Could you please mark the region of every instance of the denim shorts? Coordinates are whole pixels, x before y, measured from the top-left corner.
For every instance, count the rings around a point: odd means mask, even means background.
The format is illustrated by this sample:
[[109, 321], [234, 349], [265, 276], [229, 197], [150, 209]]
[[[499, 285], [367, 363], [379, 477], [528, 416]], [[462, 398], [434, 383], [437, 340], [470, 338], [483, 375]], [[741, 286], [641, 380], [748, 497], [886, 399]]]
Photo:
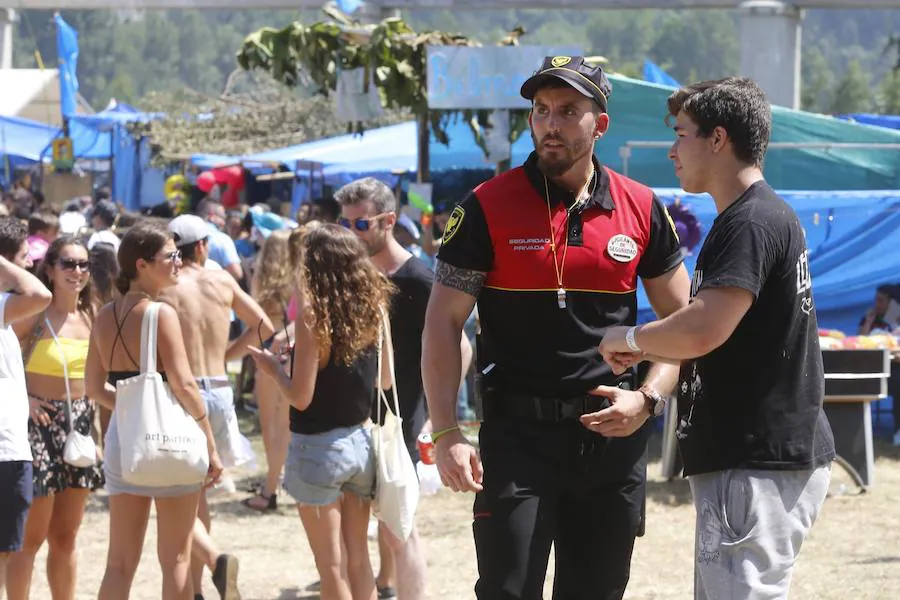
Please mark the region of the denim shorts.
[[375, 458], [370, 426], [358, 425], [351, 427], [345, 427], [318, 434], [301, 434], [293, 433], [285, 466], [284, 488], [298, 504], [324, 506], [336, 502], [343, 492], [350, 492], [366, 500], [373, 500], [375, 490]]
[[33, 494], [32, 461], [9, 461], [0, 463], [0, 553], [8, 553], [20, 551], [24, 538], [25, 525]]

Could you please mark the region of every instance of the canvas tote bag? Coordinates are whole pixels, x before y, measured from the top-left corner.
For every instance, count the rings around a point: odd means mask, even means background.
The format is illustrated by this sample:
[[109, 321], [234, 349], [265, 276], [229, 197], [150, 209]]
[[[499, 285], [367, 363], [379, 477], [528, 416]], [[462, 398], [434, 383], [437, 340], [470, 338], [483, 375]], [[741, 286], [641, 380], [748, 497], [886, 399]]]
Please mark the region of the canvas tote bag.
[[[373, 429], [373, 441], [376, 459], [376, 494], [373, 508], [378, 519], [384, 523], [397, 538], [405, 542], [411, 534], [420, 494], [416, 471], [404, 440], [397, 393], [392, 340], [387, 313], [382, 306], [382, 326], [378, 341], [377, 360], [379, 379], [382, 366], [382, 339], [386, 340], [388, 365], [390, 370], [393, 401], [392, 406], [382, 389], [378, 388], [377, 409], [377, 421]], [[391, 407], [385, 413], [383, 424], [381, 416], [383, 407]]]
[[122, 477], [130, 484], [148, 487], [160, 487], [190, 485], [203, 482], [208, 472], [209, 460], [206, 436], [197, 423], [185, 410], [174, 396], [169, 386], [156, 370], [159, 303], [150, 303], [142, 318], [140, 375], [117, 382], [115, 416], [121, 456]]

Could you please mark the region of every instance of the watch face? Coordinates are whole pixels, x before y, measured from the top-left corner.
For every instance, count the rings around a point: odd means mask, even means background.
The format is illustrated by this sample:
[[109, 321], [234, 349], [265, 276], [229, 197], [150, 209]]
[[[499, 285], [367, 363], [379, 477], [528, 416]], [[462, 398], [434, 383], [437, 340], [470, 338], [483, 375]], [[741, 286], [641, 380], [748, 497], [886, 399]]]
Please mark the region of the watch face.
[[666, 403], [660, 398], [655, 399], [653, 407], [654, 416], [660, 417], [665, 411]]

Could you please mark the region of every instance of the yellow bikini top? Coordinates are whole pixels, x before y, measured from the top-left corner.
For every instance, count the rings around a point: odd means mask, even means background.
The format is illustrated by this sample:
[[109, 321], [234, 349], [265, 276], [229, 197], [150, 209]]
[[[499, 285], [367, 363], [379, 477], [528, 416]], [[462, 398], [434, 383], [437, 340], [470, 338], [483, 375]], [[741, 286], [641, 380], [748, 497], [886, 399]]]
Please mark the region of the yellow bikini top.
[[63, 360], [67, 362], [68, 375], [70, 379], [83, 379], [85, 375], [85, 367], [89, 344], [89, 340], [81, 340], [66, 338], [59, 338], [59, 343], [62, 348], [64, 356], [60, 352], [60, 348], [52, 338], [51, 338], [38, 340], [35, 345], [25, 370], [30, 373], [62, 378], [66, 375], [63, 366]]

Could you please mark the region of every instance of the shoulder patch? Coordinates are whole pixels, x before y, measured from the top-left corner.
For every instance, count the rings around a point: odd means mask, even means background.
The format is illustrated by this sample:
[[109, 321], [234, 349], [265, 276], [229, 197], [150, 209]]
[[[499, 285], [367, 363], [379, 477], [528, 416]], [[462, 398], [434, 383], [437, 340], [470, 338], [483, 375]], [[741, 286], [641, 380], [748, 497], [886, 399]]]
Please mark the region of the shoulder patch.
[[456, 234], [465, 216], [465, 211], [461, 206], [457, 205], [452, 211], [445, 228], [442, 240], [442, 244], [448, 243]]

